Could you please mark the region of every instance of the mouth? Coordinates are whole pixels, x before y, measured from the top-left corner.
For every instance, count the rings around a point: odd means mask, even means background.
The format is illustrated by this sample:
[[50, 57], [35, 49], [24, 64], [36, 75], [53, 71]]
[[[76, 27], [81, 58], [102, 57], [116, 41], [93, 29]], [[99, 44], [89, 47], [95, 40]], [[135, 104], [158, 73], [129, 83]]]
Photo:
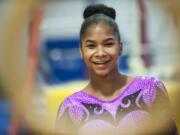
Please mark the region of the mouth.
[[104, 65], [110, 62], [110, 60], [106, 60], [108, 61], [94, 61], [93, 63], [97, 65]]

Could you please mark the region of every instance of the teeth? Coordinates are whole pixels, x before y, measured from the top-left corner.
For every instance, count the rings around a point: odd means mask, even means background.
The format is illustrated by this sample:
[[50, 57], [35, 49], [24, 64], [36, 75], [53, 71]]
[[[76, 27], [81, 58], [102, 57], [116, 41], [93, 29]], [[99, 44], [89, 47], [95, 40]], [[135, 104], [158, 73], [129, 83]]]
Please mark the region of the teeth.
[[95, 62], [98, 64], [102, 64], [106, 62], [104, 62]]
[[105, 64], [106, 62], [107, 61], [103, 62], [93, 62], [96, 64]]

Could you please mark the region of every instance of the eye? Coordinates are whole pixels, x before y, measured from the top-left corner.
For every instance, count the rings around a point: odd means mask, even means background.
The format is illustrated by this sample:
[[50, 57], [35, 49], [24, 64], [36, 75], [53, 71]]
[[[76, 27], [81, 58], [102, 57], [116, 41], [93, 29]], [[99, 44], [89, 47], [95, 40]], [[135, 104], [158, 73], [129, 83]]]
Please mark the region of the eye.
[[95, 47], [95, 45], [93, 44], [89, 44], [85, 46], [90, 49], [96, 48]]
[[108, 42], [104, 44], [106, 48], [107, 47], [112, 47], [114, 44], [114, 42]]

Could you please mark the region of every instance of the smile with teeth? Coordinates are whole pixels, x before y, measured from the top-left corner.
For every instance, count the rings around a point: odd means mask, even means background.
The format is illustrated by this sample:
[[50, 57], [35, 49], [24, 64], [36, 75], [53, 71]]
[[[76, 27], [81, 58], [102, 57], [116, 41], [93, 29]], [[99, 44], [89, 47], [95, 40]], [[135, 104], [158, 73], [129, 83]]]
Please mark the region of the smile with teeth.
[[93, 62], [94, 64], [99, 65], [103, 65], [109, 62], [109, 60], [107, 61], [97, 61]]

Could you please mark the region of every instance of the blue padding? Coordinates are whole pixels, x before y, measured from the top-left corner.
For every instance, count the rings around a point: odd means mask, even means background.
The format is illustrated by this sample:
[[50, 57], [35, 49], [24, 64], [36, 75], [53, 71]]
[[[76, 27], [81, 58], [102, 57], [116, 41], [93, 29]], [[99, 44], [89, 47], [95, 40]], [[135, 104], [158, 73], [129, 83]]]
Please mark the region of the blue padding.
[[45, 44], [48, 49], [59, 48], [63, 49], [72, 48], [79, 48], [79, 43], [80, 43], [78, 39], [74, 38], [70, 38], [66, 39], [48, 39]]
[[48, 81], [51, 85], [52, 84], [67, 82], [73, 80], [75, 80], [84, 79], [85, 77], [86, 72], [84, 63], [80, 56], [79, 49], [79, 40], [77, 39], [52, 39], [54, 40], [50, 39], [45, 43], [46, 53], [47, 55], [46, 60], [48, 64], [49, 70], [50, 68], [48, 75]]
[[119, 61], [119, 67], [120, 71], [127, 73], [129, 72], [129, 67], [128, 69], [127, 61], [129, 57], [128, 55], [122, 55]]
[[3, 117], [10, 117], [11, 107], [10, 103], [9, 103], [5, 101], [0, 100], [0, 118]]
[[8, 133], [8, 128], [10, 124], [11, 116], [10, 118], [11, 114], [11, 107], [10, 103], [9, 103], [5, 101], [0, 100], [0, 135], [7, 135]]

